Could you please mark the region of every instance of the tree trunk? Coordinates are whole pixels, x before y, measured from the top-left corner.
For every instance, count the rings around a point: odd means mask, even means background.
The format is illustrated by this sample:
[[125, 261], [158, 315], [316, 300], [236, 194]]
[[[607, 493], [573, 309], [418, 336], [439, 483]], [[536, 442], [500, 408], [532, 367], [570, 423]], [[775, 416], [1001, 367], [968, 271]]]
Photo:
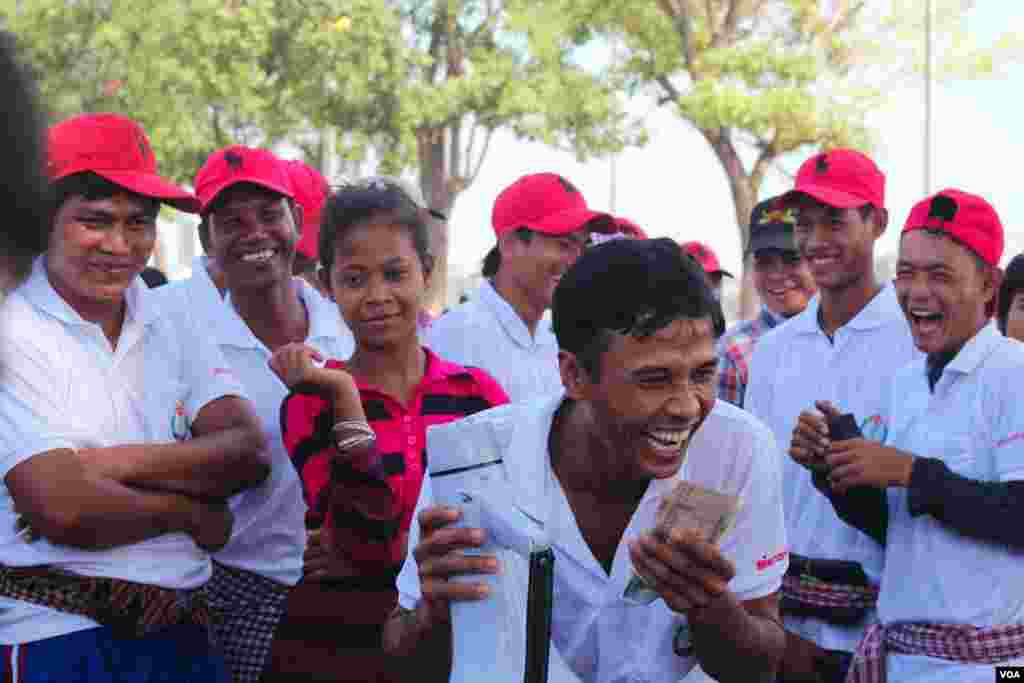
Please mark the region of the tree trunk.
[[739, 233], [743, 255], [738, 285], [740, 289], [738, 316], [740, 320], [753, 318], [757, 314], [760, 304], [759, 298], [753, 285], [751, 261], [746, 255], [746, 246], [749, 241], [749, 220], [757, 199], [757, 191], [738, 154], [730, 139], [728, 129], [701, 131], [714, 150], [726, 175], [734, 205], [734, 216]]

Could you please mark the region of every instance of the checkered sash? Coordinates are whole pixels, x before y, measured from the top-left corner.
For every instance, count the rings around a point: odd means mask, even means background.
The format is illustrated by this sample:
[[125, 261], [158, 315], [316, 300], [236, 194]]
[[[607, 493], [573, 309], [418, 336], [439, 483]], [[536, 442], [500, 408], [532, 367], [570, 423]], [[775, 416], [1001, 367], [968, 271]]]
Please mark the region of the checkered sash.
[[921, 655], [961, 663], [993, 664], [1024, 656], [1024, 624], [1019, 624], [982, 628], [966, 625], [915, 623], [902, 623], [885, 626], [876, 622], [868, 628], [857, 648], [845, 683], [886, 683], [886, 650], [909, 655]]
[[879, 590], [877, 586], [859, 586], [835, 583], [828, 583], [808, 577], [797, 577], [785, 574], [782, 583], [782, 592], [784, 597], [808, 606], [822, 608], [875, 608]]
[[170, 625], [191, 624], [209, 629], [210, 615], [202, 595], [195, 591], [174, 590], [112, 578], [81, 576], [62, 571], [49, 566], [33, 567], [14, 567], [0, 566], [0, 595], [69, 613], [87, 617], [113, 630], [121, 637], [139, 637], [150, 634]]

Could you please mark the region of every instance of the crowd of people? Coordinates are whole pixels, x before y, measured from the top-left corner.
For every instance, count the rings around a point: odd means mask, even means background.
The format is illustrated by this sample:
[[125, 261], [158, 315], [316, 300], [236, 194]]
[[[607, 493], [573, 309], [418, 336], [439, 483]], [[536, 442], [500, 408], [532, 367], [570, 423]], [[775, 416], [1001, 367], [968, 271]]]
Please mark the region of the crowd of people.
[[[520, 177], [494, 199], [494, 245], [483, 261], [480, 289], [436, 320], [423, 314], [435, 266], [430, 222], [447, 219], [403, 180], [377, 175], [332, 187], [314, 168], [237, 144], [211, 153], [187, 190], [162, 178], [145, 130], [118, 114], [81, 114], [43, 129], [30, 81], [2, 36], [0, 74], [9, 95], [0, 107], [3, 284], [0, 308], [0, 675], [11, 682], [138, 681], [245, 683], [273, 680], [279, 635], [304, 617], [290, 598], [299, 590], [340, 619], [350, 607], [334, 588], [395, 591], [396, 599], [377, 644], [391, 680], [447, 681], [452, 667], [452, 602], [490, 600], [485, 575], [505, 575], [525, 595], [525, 573], [476, 550], [487, 542], [484, 530], [461, 526], [459, 509], [437, 503], [430, 465], [446, 442], [494, 453], [499, 485], [545, 530], [556, 558], [551, 623], [552, 682], [677, 682], [699, 666], [715, 680], [793, 683], [990, 682], [998, 666], [1024, 665], [1024, 533], [1024, 412], [1013, 399], [1024, 362], [1024, 255], [1001, 270], [1005, 232], [994, 207], [981, 196], [950, 188], [918, 201], [900, 228], [890, 226], [883, 171], [865, 154], [843, 148], [816, 152], [801, 165], [791, 190], [754, 207], [745, 253], [762, 306], [757, 316], [726, 328], [719, 299], [726, 271], [708, 243], [649, 239], [643, 226], [592, 208], [568, 178], [543, 171]], [[661, 504], [683, 480], [741, 500], [734, 523], [718, 542], [691, 528], [660, 529]], [[203, 253], [187, 279], [164, 284], [147, 272], [162, 205], [197, 214]], [[874, 269], [877, 239], [901, 229], [896, 276], [881, 282]], [[625, 590], [635, 572], [658, 595], [655, 601], [633, 602]], [[290, 657], [303, 659], [303, 641], [292, 639]]]

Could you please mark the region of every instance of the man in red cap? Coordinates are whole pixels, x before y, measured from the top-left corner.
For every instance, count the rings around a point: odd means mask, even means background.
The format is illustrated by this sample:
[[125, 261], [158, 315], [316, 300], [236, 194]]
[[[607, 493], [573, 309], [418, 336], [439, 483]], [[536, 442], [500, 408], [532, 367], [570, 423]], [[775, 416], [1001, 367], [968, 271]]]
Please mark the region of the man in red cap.
[[[818, 488], [830, 498], [842, 518], [885, 544], [885, 559], [878, 602], [878, 622], [870, 626], [858, 649], [849, 680], [944, 683], [979, 683], [993, 680], [993, 665], [1024, 665], [1024, 584], [1019, 573], [1024, 541], [1024, 410], [1019, 399], [1020, 380], [1024, 375], [1024, 346], [1002, 336], [989, 320], [1001, 277], [998, 266], [1004, 243], [1003, 229], [994, 208], [979, 196], [948, 188], [914, 205], [903, 230], [897, 267], [896, 290], [917, 347], [927, 355], [903, 368], [892, 381], [886, 414], [889, 429], [884, 444], [857, 438], [829, 443], [823, 417], [810, 411], [801, 415], [790, 452], [796, 462], [823, 472], [814, 476]], [[824, 417], [834, 416], [845, 404], [822, 404]]]
[[752, 356], [744, 407], [771, 427], [780, 449], [784, 505], [791, 556], [790, 571], [783, 583], [782, 609], [787, 631], [787, 649], [780, 676], [783, 681], [842, 681], [855, 647], [873, 617], [883, 550], [874, 539], [842, 523], [826, 500], [816, 492], [809, 474], [785, 455], [798, 416], [824, 398], [844, 406], [860, 420], [860, 427], [871, 439], [884, 437], [885, 392], [881, 383], [867, 378], [890, 376], [918, 355], [892, 285], [881, 285], [874, 272], [874, 246], [887, 226], [883, 174], [869, 157], [853, 150], [837, 149], [814, 155], [799, 168], [794, 189], [783, 196], [783, 203], [796, 209], [795, 244], [820, 290], [804, 311], [760, 338]]
[[0, 545], [0, 637], [3, 666], [20, 681], [227, 681], [224, 662], [209, 646], [209, 610], [199, 589], [211, 575], [210, 554], [228, 543], [233, 520], [226, 498], [265, 479], [268, 469], [260, 456], [265, 443], [251, 406], [217, 348], [185, 320], [162, 308], [138, 275], [152, 254], [156, 238], [156, 219], [161, 203], [195, 211], [197, 198], [160, 177], [148, 139], [139, 124], [116, 114], [71, 117], [49, 129], [47, 169], [52, 182], [53, 214], [46, 253], [36, 259], [27, 281], [11, 294], [0, 312], [5, 375], [0, 390], [0, 461], [4, 478]]
[[322, 210], [330, 192], [329, 184], [322, 174], [311, 166], [299, 160], [283, 161], [290, 178], [297, 203], [303, 208], [303, 223], [301, 235], [297, 244], [293, 273], [300, 277], [322, 294], [326, 296], [321, 280], [317, 275], [318, 261], [318, 247]]
[[459, 364], [481, 368], [497, 379], [513, 402], [558, 392], [561, 388], [557, 360], [557, 343], [545, 313], [550, 308], [553, 292], [560, 278], [581, 253], [590, 231], [611, 232], [616, 229], [610, 216], [590, 210], [578, 189], [562, 176], [552, 173], [538, 173], [523, 176], [502, 191], [493, 205], [492, 225], [499, 243], [485, 257], [483, 272], [485, 281], [469, 301], [456, 307], [433, 323], [426, 335], [426, 345], [443, 357]]
[[681, 245], [682, 250], [699, 263], [702, 267], [708, 279], [709, 285], [717, 298], [721, 300], [723, 281], [724, 277], [734, 278], [732, 274], [721, 267], [719, 259], [713, 250], [706, 244], [696, 241], [690, 241]]
[[[269, 437], [268, 452], [272, 473], [264, 487], [243, 492], [232, 501], [237, 530], [225, 547], [214, 556], [214, 572], [205, 592], [222, 616], [214, 628], [236, 683], [256, 683], [267, 662], [275, 630], [282, 617], [290, 589], [302, 579], [307, 539], [305, 524], [306, 507], [300, 481], [281, 439], [280, 405], [289, 391], [268, 366], [274, 351], [288, 343], [303, 342], [329, 358], [349, 358], [353, 349], [352, 338], [335, 305], [302, 279], [293, 276], [297, 248], [305, 232], [308, 205], [315, 228], [319, 225], [317, 196], [325, 189], [308, 169], [298, 169], [297, 162], [283, 162], [269, 151], [236, 145], [212, 153], [194, 179], [202, 218], [208, 228], [208, 257], [224, 278], [226, 298], [207, 297], [203, 304], [178, 298], [168, 304], [187, 309], [200, 329], [208, 331], [251, 396], [264, 433]], [[312, 539], [310, 550], [320, 549], [317, 539]]]

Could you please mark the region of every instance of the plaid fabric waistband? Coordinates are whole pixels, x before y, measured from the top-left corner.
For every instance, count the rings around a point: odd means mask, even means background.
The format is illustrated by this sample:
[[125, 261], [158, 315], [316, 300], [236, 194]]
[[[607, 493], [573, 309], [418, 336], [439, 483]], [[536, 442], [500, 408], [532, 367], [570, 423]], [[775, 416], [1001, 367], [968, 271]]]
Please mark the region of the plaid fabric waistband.
[[920, 623], [903, 623], [887, 626], [877, 623], [869, 627], [858, 646], [845, 683], [886, 683], [886, 655], [888, 650], [903, 654], [925, 656], [963, 663], [994, 664], [1014, 658], [1024, 657], [1024, 624], [1019, 624], [982, 628], [966, 625]]
[[859, 586], [836, 583], [829, 583], [806, 576], [799, 577], [785, 575], [782, 582], [782, 596], [805, 605], [821, 608], [875, 608], [879, 591], [877, 586]]
[[141, 637], [173, 625], [191, 624], [209, 630], [211, 615], [200, 591], [173, 590], [114, 578], [80, 576], [49, 567], [10, 567], [0, 565], [0, 595], [92, 619], [103, 626], [109, 627], [120, 637]]

